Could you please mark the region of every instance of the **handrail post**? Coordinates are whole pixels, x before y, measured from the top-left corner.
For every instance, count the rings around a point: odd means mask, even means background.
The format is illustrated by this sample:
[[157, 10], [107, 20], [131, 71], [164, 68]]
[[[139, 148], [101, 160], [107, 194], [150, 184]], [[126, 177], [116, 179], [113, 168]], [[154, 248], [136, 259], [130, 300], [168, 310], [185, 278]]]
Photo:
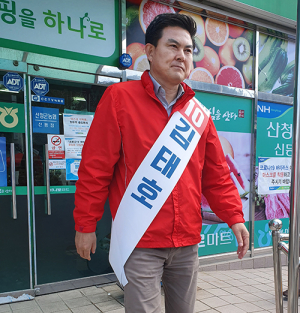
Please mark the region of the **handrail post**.
[[276, 313], [283, 313], [283, 309], [282, 278], [281, 256], [281, 255], [279, 247], [280, 241], [280, 230], [282, 227], [282, 221], [278, 219], [274, 219], [269, 222], [269, 227], [272, 231], [273, 251], [273, 255], [274, 275], [275, 293], [276, 309]]

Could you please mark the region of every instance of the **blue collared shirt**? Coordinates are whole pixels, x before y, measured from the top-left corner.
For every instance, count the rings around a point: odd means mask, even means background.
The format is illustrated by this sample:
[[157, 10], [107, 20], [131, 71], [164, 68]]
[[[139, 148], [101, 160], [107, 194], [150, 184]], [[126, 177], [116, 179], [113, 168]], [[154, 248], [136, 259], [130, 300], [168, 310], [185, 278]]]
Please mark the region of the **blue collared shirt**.
[[160, 101], [166, 110], [168, 114], [169, 117], [173, 106], [180, 97], [184, 94], [184, 90], [181, 84], [179, 86], [177, 95], [173, 101], [169, 104], [166, 99], [166, 95], [165, 91], [161, 85], [157, 82], [149, 72], [149, 75], [153, 83], [154, 87], [154, 91], [156, 96]]

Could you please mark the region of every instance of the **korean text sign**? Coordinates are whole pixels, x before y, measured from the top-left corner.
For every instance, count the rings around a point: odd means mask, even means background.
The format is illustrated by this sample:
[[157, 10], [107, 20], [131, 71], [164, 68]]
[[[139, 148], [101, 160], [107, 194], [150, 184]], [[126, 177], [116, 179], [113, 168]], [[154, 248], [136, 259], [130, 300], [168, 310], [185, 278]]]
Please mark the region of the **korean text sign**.
[[103, 63], [110, 65], [117, 65], [118, 57], [118, 10], [116, 10], [118, 1], [110, 0], [87, 0], [83, 2], [76, 0], [71, 2], [67, 1], [54, 0], [46, 2], [42, 2], [37, 0], [8, 0], [0, 2], [0, 26], [1, 30], [0, 39], [1, 46], [39, 53], [49, 55], [84, 61]]

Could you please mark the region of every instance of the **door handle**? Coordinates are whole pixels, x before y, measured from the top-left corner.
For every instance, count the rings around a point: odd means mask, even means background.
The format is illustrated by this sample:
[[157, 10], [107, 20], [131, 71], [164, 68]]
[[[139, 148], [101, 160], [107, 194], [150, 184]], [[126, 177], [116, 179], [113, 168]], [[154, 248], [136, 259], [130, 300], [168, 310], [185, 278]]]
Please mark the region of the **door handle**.
[[48, 144], [45, 144], [45, 152], [46, 170], [46, 183], [47, 201], [47, 215], [51, 215], [51, 203], [50, 186], [50, 178], [49, 163], [48, 146]]
[[12, 193], [12, 211], [13, 219], [17, 219], [17, 213], [16, 194], [16, 181], [15, 162], [15, 147], [14, 143], [11, 143], [10, 146], [11, 164], [11, 175]]

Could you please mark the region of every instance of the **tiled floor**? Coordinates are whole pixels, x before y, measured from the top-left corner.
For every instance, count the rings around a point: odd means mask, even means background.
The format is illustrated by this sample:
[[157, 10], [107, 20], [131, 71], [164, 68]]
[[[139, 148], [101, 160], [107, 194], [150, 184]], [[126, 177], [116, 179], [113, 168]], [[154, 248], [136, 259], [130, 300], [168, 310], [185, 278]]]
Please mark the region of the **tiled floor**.
[[[195, 308], [195, 312], [216, 313], [235, 313], [254, 312], [258, 313], [265, 312], [276, 312], [274, 290], [274, 281], [273, 268], [261, 268], [259, 269], [229, 270], [223, 271], [199, 272], [198, 281], [197, 299]], [[10, 312], [19, 313], [50, 313], [54, 312], [67, 313], [97, 313], [101, 312], [118, 313], [125, 313], [123, 292], [117, 285], [113, 284], [103, 287], [96, 287], [96, 286], [40, 296], [38, 296], [33, 300], [9, 304], [0, 305], [0, 313], [6, 313]], [[283, 289], [287, 288], [287, 267], [283, 266]], [[287, 301], [284, 301], [284, 307], [287, 308]], [[165, 300], [162, 292], [162, 302]]]

